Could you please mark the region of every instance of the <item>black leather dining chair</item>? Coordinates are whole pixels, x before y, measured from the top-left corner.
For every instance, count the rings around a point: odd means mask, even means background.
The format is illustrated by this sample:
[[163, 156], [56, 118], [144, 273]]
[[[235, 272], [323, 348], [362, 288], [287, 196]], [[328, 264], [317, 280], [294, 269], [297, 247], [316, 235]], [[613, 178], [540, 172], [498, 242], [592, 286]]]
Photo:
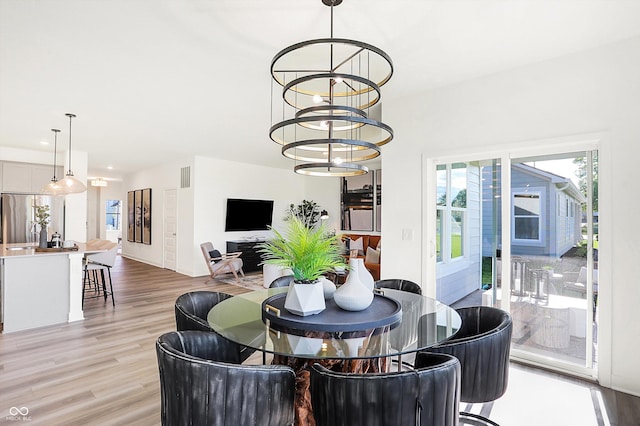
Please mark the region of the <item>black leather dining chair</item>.
[[230, 342], [216, 333], [197, 331], [168, 332], [157, 339], [156, 346], [160, 380], [161, 400], [161, 423], [165, 425], [274, 426], [291, 425], [294, 421], [295, 372], [286, 366], [241, 365], [237, 353]]
[[[427, 349], [428, 352], [419, 352], [416, 357], [415, 364], [416, 368], [421, 368], [432, 353], [442, 353], [455, 356], [460, 362], [461, 368], [461, 392], [460, 401], [470, 403], [482, 403], [496, 400], [505, 393], [508, 385], [510, 347], [512, 331], [512, 319], [508, 312], [495, 308], [486, 306], [477, 306], [457, 309], [462, 321], [461, 327], [455, 335], [450, 339]], [[495, 422], [483, 416], [471, 413], [463, 412], [462, 416], [472, 417], [497, 426]]]
[[389, 373], [370, 373], [362, 374], [335, 372], [315, 363], [311, 369], [310, 390], [312, 401], [313, 413], [317, 426], [396, 426], [400, 425], [443, 426], [458, 426], [458, 409], [460, 394], [460, 366], [458, 360], [454, 357], [443, 354], [429, 354], [423, 357], [423, 367], [415, 370]]
[[286, 276], [279, 277], [274, 280], [270, 285], [269, 288], [286, 287], [290, 285], [290, 284], [294, 279], [294, 275], [284, 275]]
[[[234, 296], [223, 293], [208, 291], [195, 291], [183, 294], [176, 299], [175, 306], [175, 313], [176, 327], [178, 331], [193, 330], [213, 332], [207, 320], [207, 316], [212, 307], [224, 300]], [[239, 352], [241, 361], [245, 360], [256, 351], [248, 347], [229, 342], [237, 347]]]
[[421, 295], [422, 294], [421, 287], [416, 283], [408, 280], [400, 279], [385, 279], [383, 280], [379, 280], [374, 283], [375, 288], [388, 288], [393, 289], [410, 292]]

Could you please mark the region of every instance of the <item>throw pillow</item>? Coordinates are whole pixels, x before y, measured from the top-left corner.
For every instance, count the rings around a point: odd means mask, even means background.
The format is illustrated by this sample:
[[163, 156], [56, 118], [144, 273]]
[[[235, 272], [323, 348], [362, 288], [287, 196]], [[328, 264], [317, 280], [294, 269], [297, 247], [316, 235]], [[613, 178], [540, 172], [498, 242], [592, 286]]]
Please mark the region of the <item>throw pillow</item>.
[[[217, 250], [213, 249], [215, 250], [210, 251], [209, 254], [211, 258], [219, 258], [221, 257], [221, 253]], [[219, 259], [215, 260], [212, 261], [215, 263], [216, 263], [221, 260]]]
[[352, 239], [350, 242], [349, 249], [352, 250], [358, 250], [358, 254], [364, 253], [363, 242], [363, 238], [359, 238], [354, 240]]
[[365, 258], [365, 263], [375, 264], [379, 264], [380, 262], [380, 251], [372, 249], [371, 247], [367, 247], [367, 250]]

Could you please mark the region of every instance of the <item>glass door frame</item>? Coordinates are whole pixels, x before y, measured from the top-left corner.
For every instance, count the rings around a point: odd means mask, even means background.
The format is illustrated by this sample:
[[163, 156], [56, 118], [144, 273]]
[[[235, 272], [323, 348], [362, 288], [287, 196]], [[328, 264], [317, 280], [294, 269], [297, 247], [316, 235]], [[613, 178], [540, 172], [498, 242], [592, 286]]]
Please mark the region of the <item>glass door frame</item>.
[[[560, 138], [544, 143], [529, 143], [525, 145], [509, 147], [499, 150], [462, 154], [423, 158], [423, 251], [426, 255], [422, 268], [422, 281], [425, 285], [423, 289], [426, 296], [436, 298], [436, 226], [436, 170], [438, 165], [450, 163], [484, 161], [499, 159], [501, 164], [500, 177], [501, 182], [500, 195], [502, 200], [510, 200], [501, 204], [501, 219], [511, 218], [511, 168], [513, 159], [578, 152], [585, 152], [591, 157], [591, 152], [598, 150], [599, 161], [602, 159], [600, 142], [603, 136], [597, 135], [589, 135], [581, 137]], [[592, 364], [592, 356], [593, 332], [587, 328], [586, 338], [586, 355], [585, 366], [567, 363], [556, 359], [535, 354], [517, 349], [511, 350], [511, 359], [538, 366], [594, 380], [598, 375], [598, 366], [586, 367]], [[592, 283], [593, 259], [593, 241], [592, 180], [593, 174], [589, 172], [588, 204], [587, 202], [588, 254], [587, 259], [588, 283]], [[501, 245], [501, 256], [503, 265], [511, 265], [511, 226], [502, 226]], [[501, 285], [502, 308], [510, 312], [510, 285]], [[509, 283], [511, 279], [511, 268], [502, 267], [501, 283]], [[593, 319], [592, 309], [587, 309], [587, 327], [592, 323]], [[593, 300], [592, 285], [587, 285], [587, 301]], [[598, 350], [602, 355], [602, 333], [599, 333]], [[599, 273], [599, 285], [602, 285], [603, 277]]]

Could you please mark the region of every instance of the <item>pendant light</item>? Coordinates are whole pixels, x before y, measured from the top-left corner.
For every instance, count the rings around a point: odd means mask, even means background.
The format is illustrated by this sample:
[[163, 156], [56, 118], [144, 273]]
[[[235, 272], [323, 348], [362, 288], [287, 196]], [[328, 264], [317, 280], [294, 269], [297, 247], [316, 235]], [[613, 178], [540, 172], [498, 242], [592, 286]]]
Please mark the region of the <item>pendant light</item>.
[[58, 129], [51, 129], [52, 132], [54, 132], [54, 151], [53, 172], [53, 176], [50, 182], [41, 189], [41, 193], [45, 195], [63, 195], [62, 187], [59, 181], [56, 176], [57, 148], [57, 134], [61, 131]]
[[71, 169], [71, 125], [72, 119], [76, 117], [76, 115], [71, 113], [64, 114], [69, 118], [69, 146], [68, 150], [69, 160], [69, 168], [64, 178], [60, 181], [60, 185], [62, 186], [64, 194], [79, 193], [85, 192], [87, 190], [86, 185], [73, 176], [74, 175]]

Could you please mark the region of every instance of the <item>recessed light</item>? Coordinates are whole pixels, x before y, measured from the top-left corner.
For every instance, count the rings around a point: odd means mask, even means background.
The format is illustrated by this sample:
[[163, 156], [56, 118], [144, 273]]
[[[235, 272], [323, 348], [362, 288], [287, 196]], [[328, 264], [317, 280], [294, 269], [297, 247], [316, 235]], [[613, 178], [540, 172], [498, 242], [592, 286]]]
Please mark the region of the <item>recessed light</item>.
[[112, 170], [113, 168], [113, 166], [107, 166], [108, 171], [109, 170]]
[[49, 145], [49, 142], [47, 141], [43, 141], [45, 140], [39, 142], [41, 143], [39, 144], [44, 145]]

